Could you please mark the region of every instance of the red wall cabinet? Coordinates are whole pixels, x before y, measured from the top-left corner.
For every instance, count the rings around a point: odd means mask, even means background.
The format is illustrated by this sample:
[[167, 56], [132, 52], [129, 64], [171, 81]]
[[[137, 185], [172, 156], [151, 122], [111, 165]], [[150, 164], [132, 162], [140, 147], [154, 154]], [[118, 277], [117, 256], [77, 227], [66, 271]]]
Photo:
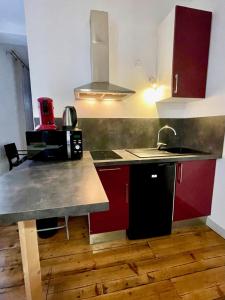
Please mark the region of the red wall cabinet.
[[176, 8], [174, 42], [173, 65], [173, 97], [205, 98], [207, 74], [208, 61], [212, 13], [205, 11], [178, 6]]
[[211, 27], [212, 13], [210, 12], [181, 6], [177, 6], [162, 23], [159, 28], [158, 59], [158, 78], [159, 84], [164, 86], [165, 92], [161, 99], [165, 99], [173, 97], [186, 98], [205, 98], [207, 75], [209, 51]]
[[109, 200], [109, 210], [104, 212], [91, 213], [89, 219], [90, 233], [93, 234], [113, 231], [120, 230], [124, 230], [128, 228], [129, 210], [128, 204], [129, 196], [129, 166], [112, 166], [110, 167], [97, 167], [97, 171], [106, 193]]
[[175, 199], [174, 202], [174, 213], [173, 220], [176, 221], [211, 215], [211, 207], [213, 190], [215, 171], [216, 160], [203, 160], [201, 161], [191, 161], [179, 163], [177, 164], [176, 173]]

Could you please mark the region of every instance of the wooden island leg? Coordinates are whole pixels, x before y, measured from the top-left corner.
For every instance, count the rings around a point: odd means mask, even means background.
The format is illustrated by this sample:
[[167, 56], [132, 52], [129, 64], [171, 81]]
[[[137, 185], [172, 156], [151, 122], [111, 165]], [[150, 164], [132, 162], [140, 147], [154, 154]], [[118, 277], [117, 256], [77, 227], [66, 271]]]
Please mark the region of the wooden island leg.
[[39, 253], [37, 234], [36, 223], [35, 219], [30, 221], [22, 221], [18, 222], [19, 236], [20, 240], [21, 252], [23, 268], [25, 287], [26, 295], [26, 300], [39, 300], [43, 299], [42, 288], [41, 273]]

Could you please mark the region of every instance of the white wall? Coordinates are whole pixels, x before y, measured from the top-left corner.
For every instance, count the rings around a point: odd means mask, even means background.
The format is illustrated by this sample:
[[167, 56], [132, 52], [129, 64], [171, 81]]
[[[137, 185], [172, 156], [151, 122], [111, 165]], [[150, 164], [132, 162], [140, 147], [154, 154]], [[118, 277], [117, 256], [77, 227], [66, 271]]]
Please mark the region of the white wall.
[[[15, 65], [11, 56], [6, 54], [7, 50], [11, 49], [12, 45], [4, 45], [0, 44], [0, 108], [1, 106], [0, 113], [0, 175], [8, 170], [8, 163], [6, 159], [4, 150], [3, 145], [8, 143], [15, 142], [19, 150], [20, 148], [24, 149], [25, 143], [25, 117], [24, 113], [20, 108], [24, 106], [19, 101], [22, 99], [18, 93], [18, 84], [17, 80], [16, 75], [18, 71]], [[26, 48], [22, 47], [13, 47], [20, 53], [26, 52]]]
[[[143, 0], [139, 1], [133, 0], [87, 0], [83, 1], [75, 0], [25, 0], [25, 5], [31, 75], [32, 90], [34, 102], [34, 115], [38, 116], [37, 108], [35, 99], [41, 96], [48, 96], [53, 98], [55, 102], [55, 115], [61, 117], [65, 105], [74, 105], [73, 88], [81, 85], [90, 82], [90, 46], [89, 19], [90, 9], [97, 9], [109, 11], [110, 37], [110, 77], [112, 82], [138, 91], [135, 95], [122, 102], [98, 103], [76, 102], [79, 117], [182, 117], [193, 117], [219, 115], [225, 115], [225, 41], [224, 37], [225, 19], [225, 4], [224, 0]], [[146, 103], [142, 95], [148, 84], [147, 76], [155, 75], [156, 65], [156, 38], [157, 26], [170, 11], [175, 4], [187, 5], [213, 11], [213, 18], [206, 99], [192, 102], [170, 103]], [[225, 165], [224, 160], [217, 161], [217, 167], [213, 201], [213, 207], [211, 219], [225, 230], [225, 209], [224, 192]]]
[[[48, 96], [53, 98], [55, 102], [55, 115], [61, 117], [65, 105], [74, 105], [74, 99], [73, 88], [91, 82], [90, 59], [90, 37], [89, 18], [91, 9], [105, 10], [109, 12], [110, 64], [110, 82], [136, 90], [137, 94], [122, 102], [100, 103], [77, 101], [76, 106], [79, 117], [157, 117], [158, 115], [155, 104], [146, 103], [143, 96], [143, 91], [148, 85], [148, 76], [156, 74], [156, 31], [158, 24], [174, 5], [175, 1], [171, 0], [143, 0], [139, 1], [133, 0], [87, 0], [83, 1], [75, 0], [38, 0], [25, 0], [25, 6], [31, 76], [32, 91], [34, 102], [34, 115], [38, 117], [36, 98], [43, 96]], [[184, 3], [191, 2], [186, 0], [178, 2]], [[135, 66], [136, 62], [140, 66]]]

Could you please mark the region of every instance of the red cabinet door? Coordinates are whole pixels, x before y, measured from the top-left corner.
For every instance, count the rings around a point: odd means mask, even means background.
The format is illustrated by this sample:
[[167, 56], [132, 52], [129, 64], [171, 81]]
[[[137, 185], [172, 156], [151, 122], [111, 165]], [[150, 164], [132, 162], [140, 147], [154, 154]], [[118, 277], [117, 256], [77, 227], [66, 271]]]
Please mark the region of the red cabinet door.
[[211, 207], [213, 190], [216, 160], [205, 160], [203, 161], [191, 161], [179, 163], [177, 164], [176, 175], [175, 199], [174, 204], [174, 215], [173, 220], [177, 221], [210, 215], [211, 211]]
[[205, 98], [208, 62], [211, 27], [212, 12], [204, 11], [180, 6], [176, 6], [175, 17], [173, 64], [173, 97]]
[[91, 234], [107, 232], [119, 230], [124, 230], [128, 228], [128, 223], [129, 209], [128, 205], [129, 181], [129, 166], [113, 166], [111, 167], [98, 167], [97, 171], [106, 193], [109, 200], [109, 210], [104, 212], [91, 213], [89, 220], [90, 232]]

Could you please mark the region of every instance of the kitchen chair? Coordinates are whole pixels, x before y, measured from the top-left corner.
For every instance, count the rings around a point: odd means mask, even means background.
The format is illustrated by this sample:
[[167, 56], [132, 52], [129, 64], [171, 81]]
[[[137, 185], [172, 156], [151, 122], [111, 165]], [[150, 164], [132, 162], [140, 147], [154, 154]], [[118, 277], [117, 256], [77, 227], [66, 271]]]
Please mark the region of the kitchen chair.
[[27, 150], [17, 150], [16, 144], [15, 143], [12, 143], [4, 145], [5, 151], [9, 164], [9, 171], [11, 171], [13, 167], [15, 167], [19, 165], [27, 159]]

